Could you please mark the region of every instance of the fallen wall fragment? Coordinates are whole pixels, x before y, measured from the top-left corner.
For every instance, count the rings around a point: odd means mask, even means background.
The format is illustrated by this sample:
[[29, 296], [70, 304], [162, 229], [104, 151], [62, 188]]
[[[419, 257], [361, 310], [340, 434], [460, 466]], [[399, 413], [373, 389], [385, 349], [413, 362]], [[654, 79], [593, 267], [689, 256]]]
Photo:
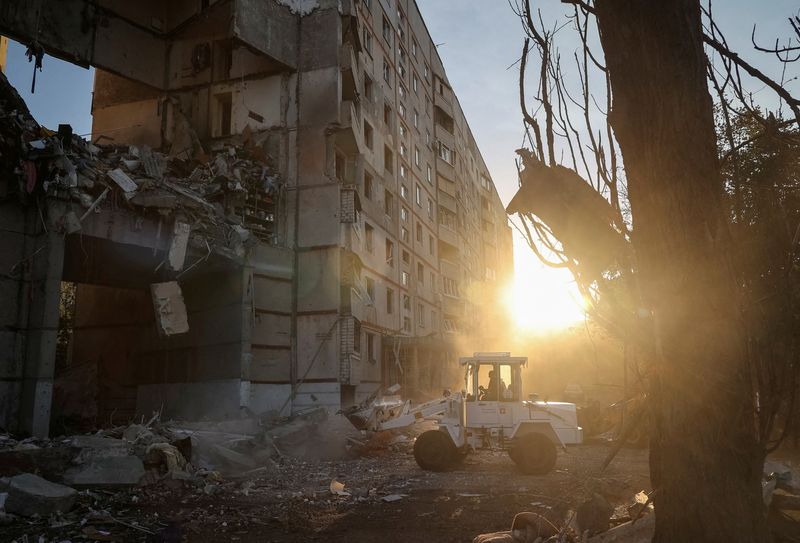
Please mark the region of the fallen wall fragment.
[[174, 281], [162, 283], [155, 283], [151, 285], [151, 291], [159, 332], [163, 335], [168, 336], [180, 334], [188, 332], [189, 328], [187, 316], [187, 311], [179, 284]]

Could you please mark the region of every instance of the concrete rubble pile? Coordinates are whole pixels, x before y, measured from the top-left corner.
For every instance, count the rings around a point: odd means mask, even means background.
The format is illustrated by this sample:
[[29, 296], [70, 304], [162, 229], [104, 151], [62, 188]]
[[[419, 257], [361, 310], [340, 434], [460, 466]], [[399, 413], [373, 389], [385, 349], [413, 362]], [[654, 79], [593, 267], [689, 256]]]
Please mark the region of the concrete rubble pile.
[[[94, 434], [47, 439], [28, 438], [20, 440], [0, 433], [0, 540], [3, 526], [28, 525], [32, 530], [58, 527], [73, 535], [92, 539], [96, 529], [110, 534], [145, 537], [168, 530], [169, 526], [157, 514], [132, 516], [122, 505], [143, 505], [187, 497], [225, 499], [233, 495], [248, 495], [270, 490], [298, 489], [288, 494], [302, 496], [306, 476], [316, 463], [324, 444], [335, 441], [334, 436], [340, 434], [339, 451], [328, 451], [329, 456], [347, 454], [347, 421], [339, 417], [329, 421], [327, 411], [320, 408], [293, 417], [273, 420], [263, 417], [216, 422], [160, 421], [156, 415], [149, 421], [100, 431]], [[303, 500], [344, 501], [354, 503], [382, 499], [375, 489], [349, 491], [312, 493]]]
[[[258, 135], [248, 130], [234, 140], [218, 143], [217, 151], [208, 156], [187, 126], [179, 124], [183, 132], [176, 135], [170, 153], [161, 153], [146, 146], [94, 144], [74, 134], [70, 125], [60, 125], [57, 133], [42, 127], [33, 119], [16, 92], [0, 73], [0, 160], [3, 164], [3, 174], [11, 174], [19, 181], [18, 193], [24, 201], [30, 203], [46, 197], [49, 202], [62, 202], [61, 215], [56, 221], [67, 234], [80, 231], [84, 222], [93, 213], [124, 208], [144, 218], [172, 217], [175, 232], [163, 232], [164, 239], [171, 239], [168, 264], [173, 271], [181, 271], [188, 249], [203, 255], [216, 253], [228, 258], [241, 259], [257, 237], [268, 242], [274, 242], [275, 203], [281, 188], [281, 182], [269, 165]], [[189, 141], [187, 149], [174, 149], [183, 141]]]

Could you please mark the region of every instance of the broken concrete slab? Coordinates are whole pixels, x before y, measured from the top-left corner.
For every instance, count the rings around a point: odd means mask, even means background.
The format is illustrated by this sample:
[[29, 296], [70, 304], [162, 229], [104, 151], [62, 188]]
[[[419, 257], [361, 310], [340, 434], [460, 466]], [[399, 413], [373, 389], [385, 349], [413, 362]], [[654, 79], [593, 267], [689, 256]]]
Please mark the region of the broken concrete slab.
[[145, 207], [172, 209], [176, 207], [178, 203], [178, 197], [173, 193], [166, 190], [156, 188], [145, 192], [140, 192], [131, 198], [131, 203], [138, 206]]
[[250, 457], [219, 445], [211, 445], [211, 452], [219, 459], [232, 468], [240, 470], [242, 469], [251, 470], [257, 467], [256, 462]]
[[130, 200], [135, 194], [138, 189], [138, 186], [125, 172], [118, 168], [107, 172], [107, 176], [115, 182], [123, 191], [126, 199]]
[[180, 221], [175, 221], [173, 231], [173, 236], [171, 240], [168, 255], [168, 260], [170, 268], [174, 271], [180, 271], [183, 269], [187, 250], [189, 237], [191, 230], [191, 226], [187, 223]]
[[85, 464], [68, 470], [64, 475], [64, 482], [73, 486], [90, 487], [110, 487], [131, 486], [138, 485], [145, 473], [143, 462], [136, 456], [118, 456], [116, 457], [99, 457], [93, 458]]
[[179, 284], [175, 281], [151, 284], [151, 292], [159, 330], [162, 335], [167, 336], [175, 335], [185, 333], [189, 331], [189, 326], [187, 318], [187, 311]]
[[67, 442], [70, 446], [82, 449], [112, 449], [116, 448], [127, 449], [127, 444], [124, 440], [120, 439], [106, 437], [93, 435], [76, 435], [68, 438]]
[[95, 458], [108, 457], [120, 457], [129, 455], [129, 444], [124, 440], [93, 435], [79, 435], [70, 437], [66, 443], [71, 447], [80, 450], [73, 462], [80, 464], [86, 463]]
[[31, 449], [15, 449], [0, 451], [0, 476], [11, 476], [26, 473], [38, 473], [48, 479], [58, 481], [66, 469], [70, 467], [78, 454], [79, 450], [68, 446]]
[[52, 482], [27, 472], [10, 478], [8, 486], [8, 495], [5, 502], [5, 508], [6, 512], [23, 516], [47, 516], [55, 513], [69, 511], [74, 505], [78, 494], [73, 488]]

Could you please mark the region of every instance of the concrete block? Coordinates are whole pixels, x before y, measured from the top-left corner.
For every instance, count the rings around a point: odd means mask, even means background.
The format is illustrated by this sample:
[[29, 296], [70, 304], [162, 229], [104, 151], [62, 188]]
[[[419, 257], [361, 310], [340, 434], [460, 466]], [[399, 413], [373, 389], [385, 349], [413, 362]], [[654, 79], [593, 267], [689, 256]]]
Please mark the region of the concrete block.
[[142, 461], [137, 456], [112, 456], [110, 457], [99, 457], [93, 458], [84, 464], [68, 470], [64, 475], [64, 481], [70, 485], [79, 486], [89, 486], [112, 487], [137, 485], [145, 473]]
[[6, 512], [24, 516], [47, 516], [55, 513], [68, 511], [74, 506], [77, 495], [76, 491], [69, 487], [51, 482], [35, 475], [26, 473], [10, 478], [8, 486], [8, 496], [5, 503]]
[[159, 331], [166, 336], [181, 334], [189, 331], [189, 327], [186, 308], [180, 287], [176, 281], [161, 283], [155, 283], [151, 285], [151, 290], [157, 321], [159, 325]]

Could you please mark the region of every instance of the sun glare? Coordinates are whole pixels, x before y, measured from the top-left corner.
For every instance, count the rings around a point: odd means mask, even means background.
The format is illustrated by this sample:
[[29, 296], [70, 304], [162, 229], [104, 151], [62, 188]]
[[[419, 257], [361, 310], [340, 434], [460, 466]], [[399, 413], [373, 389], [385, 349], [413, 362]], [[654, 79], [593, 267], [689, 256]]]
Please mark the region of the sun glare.
[[583, 320], [584, 314], [580, 295], [569, 272], [563, 269], [553, 269], [542, 264], [523, 241], [515, 244], [515, 268], [514, 279], [506, 288], [504, 294], [504, 302], [514, 324], [518, 330], [533, 332], [543, 332], [554, 331], [566, 328]]

